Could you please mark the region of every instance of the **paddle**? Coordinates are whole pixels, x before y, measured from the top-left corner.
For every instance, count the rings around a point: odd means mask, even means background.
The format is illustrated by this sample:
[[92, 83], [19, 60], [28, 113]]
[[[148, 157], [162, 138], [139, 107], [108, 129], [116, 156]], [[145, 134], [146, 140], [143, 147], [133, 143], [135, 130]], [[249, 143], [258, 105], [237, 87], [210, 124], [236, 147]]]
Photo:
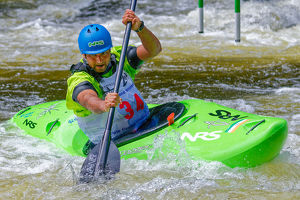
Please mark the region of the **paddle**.
[[[87, 183], [93, 181], [95, 181], [101, 176], [114, 174], [120, 171], [120, 153], [118, 149], [115, 144], [111, 140], [111, 130], [115, 111], [115, 107], [111, 107], [109, 111], [107, 120], [106, 127], [102, 140], [101, 145], [100, 143], [95, 146], [88, 155], [86, 159], [83, 164], [81, 169], [79, 182]], [[121, 77], [123, 70], [125, 58], [129, 41], [131, 28], [132, 24], [129, 22], [126, 26], [125, 32], [123, 40], [122, 49], [118, 68], [113, 92], [118, 94], [121, 80]], [[136, 3], [137, 0], [131, 0], [131, 4], [130, 9], [135, 11]]]

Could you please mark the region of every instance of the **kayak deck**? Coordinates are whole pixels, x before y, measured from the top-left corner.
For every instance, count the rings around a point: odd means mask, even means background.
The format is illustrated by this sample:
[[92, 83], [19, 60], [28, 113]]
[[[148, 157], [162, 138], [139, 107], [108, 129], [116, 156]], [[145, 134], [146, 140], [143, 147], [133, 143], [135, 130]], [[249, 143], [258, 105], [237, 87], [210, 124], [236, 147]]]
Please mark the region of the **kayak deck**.
[[144, 137], [163, 128], [167, 126], [169, 122], [168, 122], [167, 118], [170, 114], [174, 113], [174, 119], [175, 121], [183, 114], [185, 110], [185, 106], [183, 104], [176, 102], [170, 102], [165, 104], [150, 108], [150, 114], [149, 119], [137, 130], [138, 131], [133, 133], [129, 133], [113, 141], [118, 146], [122, 146], [126, 144]]

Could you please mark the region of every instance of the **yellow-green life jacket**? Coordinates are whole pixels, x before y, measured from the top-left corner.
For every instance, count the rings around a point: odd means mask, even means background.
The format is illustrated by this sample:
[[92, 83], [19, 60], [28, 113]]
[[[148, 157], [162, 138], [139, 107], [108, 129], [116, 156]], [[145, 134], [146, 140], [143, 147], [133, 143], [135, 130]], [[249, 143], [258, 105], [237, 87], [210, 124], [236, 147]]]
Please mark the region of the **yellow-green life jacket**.
[[[100, 86], [99, 82], [102, 76], [106, 78], [111, 76], [115, 72], [117, 67], [119, 63], [122, 46], [116, 46], [111, 49], [111, 64], [112, 66], [110, 70], [104, 74], [100, 75], [88, 66], [86, 62], [82, 59], [78, 64], [72, 65], [71, 69], [72, 75], [68, 78], [67, 83], [68, 86], [66, 98], [66, 105], [68, 109], [73, 110], [75, 115], [79, 117], [85, 117], [91, 114], [91, 111], [87, 109], [72, 99], [73, 92], [76, 86], [81, 83], [87, 81], [92, 84], [95, 89], [97, 93], [99, 98], [103, 99], [103, 91]], [[137, 75], [138, 70], [131, 67], [126, 57], [125, 56], [124, 66], [123, 70], [128, 73], [129, 76], [134, 80], [136, 73]]]

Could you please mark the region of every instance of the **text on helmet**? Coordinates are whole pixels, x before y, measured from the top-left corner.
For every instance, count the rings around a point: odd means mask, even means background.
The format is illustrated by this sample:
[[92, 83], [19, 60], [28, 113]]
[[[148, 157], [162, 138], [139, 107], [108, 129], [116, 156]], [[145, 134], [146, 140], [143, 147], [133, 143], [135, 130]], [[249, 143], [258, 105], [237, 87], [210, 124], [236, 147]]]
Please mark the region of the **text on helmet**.
[[88, 45], [90, 47], [98, 45], [104, 45], [104, 41], [102, 40], [97, 41], [89, 42]]

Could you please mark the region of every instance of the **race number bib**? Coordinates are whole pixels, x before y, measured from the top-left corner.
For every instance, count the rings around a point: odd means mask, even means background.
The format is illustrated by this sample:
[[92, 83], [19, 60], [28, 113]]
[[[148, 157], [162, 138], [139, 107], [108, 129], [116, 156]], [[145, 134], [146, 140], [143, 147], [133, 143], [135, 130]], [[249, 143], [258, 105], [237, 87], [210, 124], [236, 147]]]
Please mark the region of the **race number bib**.
[[[137, 88], [135, 86], [130, 76], [125, 72], [123, 72], [120, 84], [119, 94], [122, 99], [122, 103], [116, 108], [116, 113], [115, 113], [113, 126], [112, 135], [121, 135], [124, 133], [134, 131], [136, 130], [145, 122], [149, 115], [149, 110], [147, 105]], [[115, 84], [116, 72], [110, 77], [101, 79], [100, 84], [103, 89], [104, 93], [113, 92], [114, 82]]]

